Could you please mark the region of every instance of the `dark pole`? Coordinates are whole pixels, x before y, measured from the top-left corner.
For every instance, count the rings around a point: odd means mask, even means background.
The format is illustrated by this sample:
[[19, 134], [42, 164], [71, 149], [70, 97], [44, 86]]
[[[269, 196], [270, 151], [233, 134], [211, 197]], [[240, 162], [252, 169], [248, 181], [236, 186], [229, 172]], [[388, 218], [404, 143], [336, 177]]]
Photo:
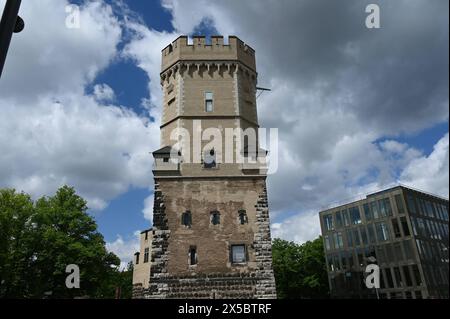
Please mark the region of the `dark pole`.
[[[19, 7], [20, 9], [21, 0], [7, 0], [5, 6], [0, 24], [0, 78], [2, 73], [6, 58], [8, 50], [13, 32], [20, 32], [22, 27], [23, 29], [23, 20], [18, 17]], [[21, 23], [22, 25], [21, 27], [16, 25], [17, 22]]]

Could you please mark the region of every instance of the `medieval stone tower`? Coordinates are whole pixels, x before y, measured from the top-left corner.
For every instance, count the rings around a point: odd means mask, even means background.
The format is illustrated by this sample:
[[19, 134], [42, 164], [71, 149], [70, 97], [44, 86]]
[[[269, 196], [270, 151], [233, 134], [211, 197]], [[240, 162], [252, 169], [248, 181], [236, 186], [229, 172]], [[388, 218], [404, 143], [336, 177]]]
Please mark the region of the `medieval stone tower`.
[[[208, 44], [204, 36], [195, 36], [191, 45], [186, 36], [181, 36], [162, 50], [162, 63], [161, 82], [163, 93], [163, 109], [161, 125], [161, 148], [153, 153], [155, 187], [153, 227], [153, 238], [151, 250], [150, 285], [144, 292], [144, 298], [275, 298], [276, 294], [272, 263], [268, 205], [266, 187], [265, 153], [259, 148], [258, 141], [235, 133], [232, 139], [225, 139], [227, 129], [258, 129], [256, 98], [256, 86], [257, 76], [254, 50], [236, 37], [230, 36], [226, 45], [222, 36], [213, 36]], [[210, 144], [211, 140], [201, 140], [201, 133], [208, 129], [214, 129], [222, 135], [222, 144]], [[173, 137], [178, 132], [185, 132], [190, 138], [181, 140]], [[233, 161], [225, 160], [230, 151], [231, 144], [231, 155], [236, 151]], [[243, 161], [235, 160], [241, 154]]]

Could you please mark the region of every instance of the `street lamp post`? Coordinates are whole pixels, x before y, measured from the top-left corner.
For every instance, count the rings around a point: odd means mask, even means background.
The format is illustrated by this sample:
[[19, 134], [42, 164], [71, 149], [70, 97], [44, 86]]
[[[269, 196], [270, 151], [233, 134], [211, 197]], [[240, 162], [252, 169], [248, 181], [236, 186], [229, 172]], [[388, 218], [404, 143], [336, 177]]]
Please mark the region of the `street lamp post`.
[[4, 8], [0, 24], [0, 78], [2, 73], [6, 58], [8, 50], [13, 33], [17, 33], [22, 31], [24, 27], [24, 21], [18, 16], [21, 0], [7, 0]]

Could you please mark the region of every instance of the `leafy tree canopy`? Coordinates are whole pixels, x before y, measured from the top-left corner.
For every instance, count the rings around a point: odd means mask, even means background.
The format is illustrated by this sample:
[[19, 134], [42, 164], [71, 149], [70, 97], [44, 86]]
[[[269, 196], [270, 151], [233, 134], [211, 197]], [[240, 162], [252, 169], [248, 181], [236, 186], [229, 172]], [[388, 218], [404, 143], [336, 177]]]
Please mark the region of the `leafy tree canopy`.
[[[64, 185], [52, 197], [43, 197], [34, 202], [29, 195], [10, 189], [0, 189], [0, 298], [70, 298], [86, 296], [97, 298], [113, 298], [118, 285], [130, 286], [124, 290], [131, 289], [131, 278], [129, 273], [118, 271], [119, 258], [106, 250], [103, 236], [98, 232], [96, 222], [87, 212], [87, 204], [85, 200], [76, 194], [74, 189]], [[80, 289], [68, 289], [65, 284], [67, 275], [66, 266], [70, 264], [77, 264], [80, 270]]]
[[322, 236], [316, 239], [305, 243], [301, 245], [280, 239], [275, 239], [272, 245], [273, 263], [278, 297], [283, 299], [302, 298], [329, 298], [329, 290], [323, 245]]

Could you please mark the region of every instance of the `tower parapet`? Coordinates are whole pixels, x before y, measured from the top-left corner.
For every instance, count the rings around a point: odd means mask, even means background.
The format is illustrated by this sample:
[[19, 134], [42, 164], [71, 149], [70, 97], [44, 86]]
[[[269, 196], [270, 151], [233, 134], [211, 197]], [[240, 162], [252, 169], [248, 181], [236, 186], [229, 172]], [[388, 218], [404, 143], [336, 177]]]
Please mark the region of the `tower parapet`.
[[228, 44], [224, 44], [224, 40], [223, 36], [211, 36], [211, 40], [210, 44], [207, 44], [205, 36], [193, 36], [193, 44], [188, 44], [188, 36], [180, 36], [174, 41], [162, 50], [162, 73], [179, 61], [193, 61], [197, 60], [206, 61], [238, 61], [254, 71], [256, 71], [255, 55], [255, 51], [248, 45], [235, 36], [228, 36]]

